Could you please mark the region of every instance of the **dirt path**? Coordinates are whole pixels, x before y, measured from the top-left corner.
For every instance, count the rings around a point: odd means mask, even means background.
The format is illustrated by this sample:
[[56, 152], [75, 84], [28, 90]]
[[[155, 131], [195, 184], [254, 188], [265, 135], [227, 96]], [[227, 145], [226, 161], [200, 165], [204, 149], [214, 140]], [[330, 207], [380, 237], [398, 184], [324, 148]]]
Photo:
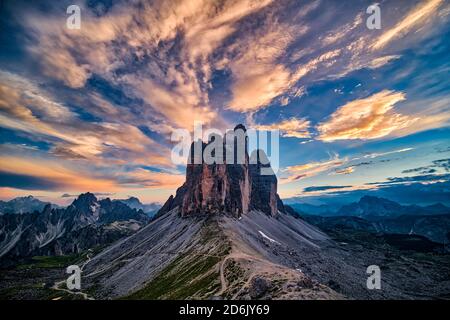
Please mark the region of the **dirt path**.
[[227, 290], [228, 286], [227, 282], [225, 278], [224, 271], [226, 263], [229, 259], [233, 259], [237, 260], [240, 259], [255, 260], [255, 258], [242, 252], [238, 251], [234, 251], [228, 255], [223, 259], [221, 264], [220, 267], [220, 271], [221, 289], [217, 294], [217, 295], [221, 295]]
[[[76, 295], [80, 295], [86, 300], [95, 300], [87, 294], [81, 291], [72, 291], [68, 289], [62, 288], [59, 286], [67, 282], [65, 281], [67, 280], [61, 280], [63, 281], [55, 282], [55, 283], [52, 287], [53, 290], [60, 291], [70, 294]], [[83, 270], [87, 264], [91, 261], [91, 257], [92, 251], [93, 250], [89, 249], [87, 255], [86, 254], [87, 259], [82, 265], [80, 268], [82, 272]], [[63, 297], [62, 296], [53, 298], [53, 300], [59, 300]]]

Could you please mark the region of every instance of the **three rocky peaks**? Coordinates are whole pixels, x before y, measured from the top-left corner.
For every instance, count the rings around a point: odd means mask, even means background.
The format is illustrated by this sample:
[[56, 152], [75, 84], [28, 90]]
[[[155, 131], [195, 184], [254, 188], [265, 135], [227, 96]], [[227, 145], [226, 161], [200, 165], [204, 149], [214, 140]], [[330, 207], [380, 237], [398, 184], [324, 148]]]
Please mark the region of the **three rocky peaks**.
[[[200, 149], [202, 153], [205, 149], [215, 141], [215, 137], [211, 136], [207, 144], [199, 140], [192, 143], [186, 170], [186, 181], [181, 187], [177, 189], [175, 197], [171, 196], [159, 211], [158, 216], [168, 212], [178, 207], [181, 216], [185, 216], [197, 214], [213, 214], [220, 213], [238, 217], [251, 211], [260, 211], [271, 216], [276, 216], [279, 212], [285, 212], [285, 208], [277, 193], [277, 179], [275, 174], [270, 170], [271, 174], [261, 174], [261, 168], [270, 169], [270, 165], [266, 155], [263, 150], [255, 150], [249, 158], [248, 151], [248, 139], [245, 126], [241, 124], [236, 126], [231, 134], [234, 134], [233, 144], [229, 145], [228, 139], [223, 139], [223, 147], [222, 160], [209, 164], [204, 161], [202, 157], [198, 158], [195, 151]], [[230, 148], [234, 149], [232, 162], [226, 155]], [[243, 134], [245, 138], [239, 140], [238, 133]], [[240, 150], [244, 150], [242, 157], [239, 160]]]

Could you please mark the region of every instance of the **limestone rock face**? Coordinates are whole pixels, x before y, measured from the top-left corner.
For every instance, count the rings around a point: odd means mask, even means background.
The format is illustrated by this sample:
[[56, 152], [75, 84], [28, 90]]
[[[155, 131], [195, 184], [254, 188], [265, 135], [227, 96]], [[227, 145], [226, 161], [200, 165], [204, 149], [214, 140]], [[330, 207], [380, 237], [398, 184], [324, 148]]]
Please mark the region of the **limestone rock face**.
[[[261, 168], [271, 169], [266, 156], [262, 151], [255, 151], [249, 159], [246, 139], [242, 140], [235, 138], [233, 145], [227, 145], [227, 139], [223, 138], [223, 152], [220, 156], [222, 160], [209, 164], [195, 154], [195, 149], [203, 151], [215, 141], [214, 136], [207, 144], [201, 141], [192, 142], [191, 151], [186, 170], [186, 182], [177, 190], [175, 198], [171, 196], [160, 210], [158, 216], [178, 207], [182, 216], [198, 214], [227, 214], [238, 217], [252, 210], [258, 210], [274, 217], [280, 211], [284, 212], [284, 207], [277, 194], [277, 179], [275, 174], [261, 175]], [[234, 158], [229, 162], [226, 156], [227, 148], [234, 148]], [[242, 125], [238, 125], [233, 131], [242, 130], [245, 135], [246, 128]], [[239, 153], [239, 146], [245, 152]], [[256, 159], [253, 163], [250, 159]]]

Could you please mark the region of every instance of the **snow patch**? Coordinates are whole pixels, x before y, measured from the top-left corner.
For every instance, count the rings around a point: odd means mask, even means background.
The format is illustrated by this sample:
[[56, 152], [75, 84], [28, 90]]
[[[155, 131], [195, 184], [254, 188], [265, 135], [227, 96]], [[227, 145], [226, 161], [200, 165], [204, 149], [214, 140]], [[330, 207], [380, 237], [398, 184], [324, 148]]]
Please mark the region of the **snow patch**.
[[271, 238], [265, 234], [261, 231], [257, 231], [261, 234], [261, 236], [264, 238], [270, 241], [270, 242], [275, 243], [279, 245], [282, 245], [279, 242]]

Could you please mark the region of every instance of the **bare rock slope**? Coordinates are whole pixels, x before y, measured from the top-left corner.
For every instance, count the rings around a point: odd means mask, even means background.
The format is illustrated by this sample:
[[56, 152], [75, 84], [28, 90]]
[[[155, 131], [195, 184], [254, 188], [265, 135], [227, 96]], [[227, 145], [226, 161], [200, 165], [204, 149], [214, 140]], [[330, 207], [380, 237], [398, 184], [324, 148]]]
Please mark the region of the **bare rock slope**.
[[206, 299], [216, 297], [231, 299], [335, 299], [343, 296], [305, 275], [299, 268], [295, 268], [295, 261], [284, 256], [283, 251], [288, 255], [293, 253], [292, 249], [301, 246], [306, 250], [318, 251], [321, 246], [331, 242], [326, 235], [298, 219], [284, 214], [278, 218], [270, 217], [261, 212], [253, 211], [241, 219], [224, 215], [209, 215], [181, 217], [176, 209], [157, 219], [134, 235], [117, 243], [92, 259], [86, 267], [84, 277], [96, 298], [113, 298], [126, 297], [136, 299]]

